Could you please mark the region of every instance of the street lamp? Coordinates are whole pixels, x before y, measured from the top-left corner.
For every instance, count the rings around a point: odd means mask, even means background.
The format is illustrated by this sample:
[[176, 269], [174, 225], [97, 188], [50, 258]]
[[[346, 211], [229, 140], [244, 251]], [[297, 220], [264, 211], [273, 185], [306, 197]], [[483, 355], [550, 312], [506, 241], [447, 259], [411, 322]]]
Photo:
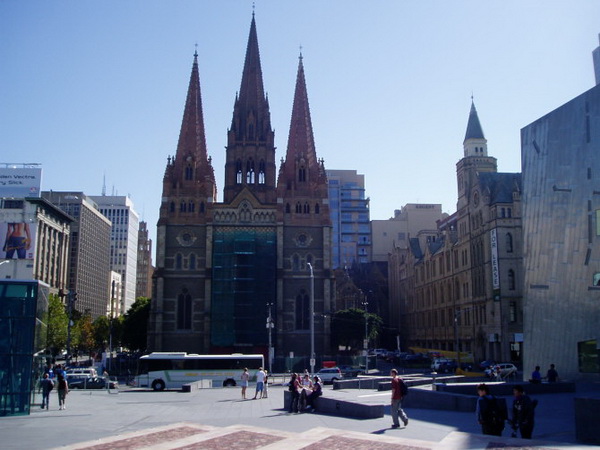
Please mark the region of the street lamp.
[[362, 303], [364, 307], [365, 325], [365, 337], [363, 347], [364, 347], [365, 357], [365, 373], [368, 373], [368, 313], [367, 306], [368, 308], [368, 303], [366, 295], [364, 296], [364, 300]]
[[272, 373], [272, 361], [273, 357], [272, 340], [272, 329], [274, 328], [274, 324], [271, 313], [271, 308], [273, 305], [273, 303], [266, 303], [269, 311], [266, 326], [268, 330], [268, 369], [269, 373]]
[[314, 374], [315, 360], [314, 337], [314, 273], [312, 264], [309, 261], [307, 264], [309, 268], [310, 272], [310, 313], [310, 347], [311, 345], [310, 354], [310, 360], [311, 374]]

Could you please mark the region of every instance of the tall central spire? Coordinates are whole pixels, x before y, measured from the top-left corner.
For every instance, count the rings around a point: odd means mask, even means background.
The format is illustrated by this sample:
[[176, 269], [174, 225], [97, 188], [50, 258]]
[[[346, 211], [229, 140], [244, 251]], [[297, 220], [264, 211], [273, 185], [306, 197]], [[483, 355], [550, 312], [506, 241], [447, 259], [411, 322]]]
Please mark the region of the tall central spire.
[[229, 204], [243, 189], [249, 189], [261, 203], [271, 203], [276, 201], [275, 188], [275, 157], [274, 134], [271, 128], [269, 105], [264, 90], [255, 18], [253, 13], [247, 46], [240, 90], [235, 100], [232, 122], [228, 134], [228, 141], [226, 152], [224, 202]]

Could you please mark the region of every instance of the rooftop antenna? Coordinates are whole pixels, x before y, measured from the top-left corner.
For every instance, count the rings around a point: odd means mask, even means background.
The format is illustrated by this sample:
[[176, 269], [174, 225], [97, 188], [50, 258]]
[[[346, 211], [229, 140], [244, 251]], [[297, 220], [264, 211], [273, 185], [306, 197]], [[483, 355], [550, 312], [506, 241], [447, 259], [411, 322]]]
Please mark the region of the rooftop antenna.
[[106, 196], [106, 177], [104, 172], [103, 177], [103, 181], [102, 192], [102, 196]]

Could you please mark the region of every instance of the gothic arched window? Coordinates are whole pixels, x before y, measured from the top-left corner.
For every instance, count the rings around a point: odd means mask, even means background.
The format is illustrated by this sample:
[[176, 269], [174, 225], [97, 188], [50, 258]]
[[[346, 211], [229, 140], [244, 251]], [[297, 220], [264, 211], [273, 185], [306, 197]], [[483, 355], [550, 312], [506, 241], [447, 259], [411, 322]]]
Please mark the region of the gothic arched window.
[[205, 209], [204, 202], [201, 202], [199, 206], [199, 211], [200, 213], [204, 213]]
[[185, 287], [178, 296], [177, 305], [177, 329], [191, 329], [192, 303], [191, 296]]
[[193, 169], [189, 164], [185, 169], [185, 180], [192, 180], [193, 178]]
[[254, 161], [251, 159], [247, 161], [246, 170], [246, 183], [249, 184], [254, 184], [255, 182], [255, 172]]
[[320, 207], [318, 203], [316, 203], [315, 206], [315, 214], [320, 214]]
[[170, 205], [170, 212], [175, 212], [175, 202], [171, 202]]
[[180, 212], [186, 212], [186, 208], [187, 209], [185, 201], [181, 201], [180, 206]]
[[290, 213], [291, 212], [291, 208], [289, 203], [286, 203], [285, 211], [286, 213]]
[[307, 201], [304, 205], [303, 211], [305, 214], [309, 214], [310, 212], [310, 207]]
[[182, 267], [182, 263], [183, 259], [181, 254], [177, 254], [176, 257], [175, 268], [177, 269], [181, 269]]
[[513, 251], [513, 240], [512, 235], [511, 233], [507, 233], [505, 237], [506, 252], [508, 253], [512, 253]]
[[188, 205], [188, 211], [192, 213], [195, 212], [195, 203], [192, 201], [190, 201]]
[[299, 201], [298, 203], [297, 201], [296, 206], [295, 210], [297, 214], [302, 212], [302, 206]]
[[189, 261], [189, 269], [192, 270], [196, 270], [196, 255], [192, 253], [190, 256]]
[[242, 164], [241, 160], [237, 160], [236, 163], [236, 183], [238, 184], [242, 184], [243, 180], [242, 168]]
[[515, 274], [514, 270], [510, 269], [508, 272], [508, 278], [509, 290], [515, 290], [516, 287]]
[[310, 309], [309, 300], [309, 296], [306, 291], [307, 290], [302, 289], [296, 298], [296, 330], [308, 330], [310, 327], [309, 317]]
[[305, 182], [306, 180], [306, 168], [303, 166], [302, 165], [299, 169], [298, 174], [298, 181], [301, 182]]
[[297, 271], [301, 270], [300, 269], [300, 259], [299, 255], [295, 254], [292, 257], [292, 270]]
[[262, 159], [259, 164], [259, 168], [258, 181], [259, 184], [265, 184], [266, 180], [266, 174], [265, 163]]

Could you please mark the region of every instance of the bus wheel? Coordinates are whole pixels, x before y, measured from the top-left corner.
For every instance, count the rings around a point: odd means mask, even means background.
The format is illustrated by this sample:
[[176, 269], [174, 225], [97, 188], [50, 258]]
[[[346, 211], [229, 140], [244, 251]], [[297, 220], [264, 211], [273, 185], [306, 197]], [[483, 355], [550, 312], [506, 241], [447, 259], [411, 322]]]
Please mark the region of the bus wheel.
[[165, 388], [165, 384], [163, 380], [157, 379], [159, 380], [154, 380], [152, 383], [152, 389], [156, 391], [163, 391]]
[[234, 380], [232, 379], [228, 379], [224, 381], [223, 384], [224, 387], [231, 387], [236, 386], [236, 384]]

